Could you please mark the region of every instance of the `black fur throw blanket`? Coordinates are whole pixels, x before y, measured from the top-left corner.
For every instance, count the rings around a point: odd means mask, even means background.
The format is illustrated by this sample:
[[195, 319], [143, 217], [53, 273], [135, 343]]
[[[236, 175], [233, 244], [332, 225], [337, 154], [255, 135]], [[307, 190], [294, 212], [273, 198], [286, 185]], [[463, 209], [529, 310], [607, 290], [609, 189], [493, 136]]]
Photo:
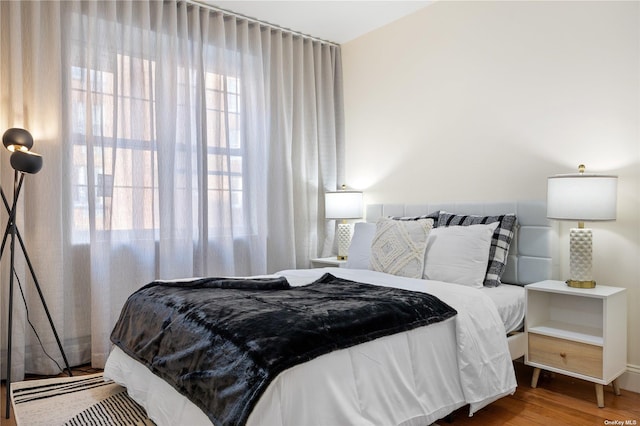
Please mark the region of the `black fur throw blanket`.
[[248, 279], [211, 278], [180, 282], [152, 282], [130, 296], [112, 333], [111, 340], [127, 354], [145, 365], [204, 411], [215, 425], [244, 424], [254, 406], [271, 381], [285, 369], [338, 349], [345, 348], [383, 336], [438, 322], [456, 315], [455, 310], [432, 295], [354, 282], [326, 274], [318, 280], [303, 287], [291, 287], [285, 278]]

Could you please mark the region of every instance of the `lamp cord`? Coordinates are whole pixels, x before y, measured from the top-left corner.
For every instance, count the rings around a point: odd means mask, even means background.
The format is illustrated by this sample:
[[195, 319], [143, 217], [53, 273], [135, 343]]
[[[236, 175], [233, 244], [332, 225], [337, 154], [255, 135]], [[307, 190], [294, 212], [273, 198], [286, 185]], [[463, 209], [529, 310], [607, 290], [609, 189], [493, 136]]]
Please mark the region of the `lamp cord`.
[[27, 322], [33, 331], [45, 356], [49, 358], [52, 362], [56, 364], [56, 365], [62, 374], [64, 371], [60, 365], [46, 350], [35, 328], [30, 319], [29, 314], [29, 310], [27, 306], [27, 303], [20, 280], [14, 268], [13, 273], [17, 281], [18, 285], [25, 308]]

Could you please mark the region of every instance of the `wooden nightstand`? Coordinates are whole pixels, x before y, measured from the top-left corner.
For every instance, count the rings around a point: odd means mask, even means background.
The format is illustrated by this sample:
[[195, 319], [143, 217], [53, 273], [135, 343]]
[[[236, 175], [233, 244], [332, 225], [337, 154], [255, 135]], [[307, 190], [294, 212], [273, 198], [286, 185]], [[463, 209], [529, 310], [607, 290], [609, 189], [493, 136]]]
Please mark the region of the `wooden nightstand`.
[[620, 394], [617, 379], [626, 369], [627, 344], [627, 314], [626, 289], [599, 285], [592, 289], [581, 289], [569, 287], [563, 281], [543, 281], [525, 286], [526, 306], [525, 328], [528, 346], [525, 355], [525, 363], [535, 367], [531, 384], [535, 389], [541, 369], [542, 369], [594, 382], [598, 407], [604, 407], [603, 385], [612, 384], [616, 395]]
[[310, 259], [312, 268], [335, 267], [345, 267], [347, 260], [340, 260], [336, 258], [338, 257], [332, 256], [334, 257], [318, 258]]

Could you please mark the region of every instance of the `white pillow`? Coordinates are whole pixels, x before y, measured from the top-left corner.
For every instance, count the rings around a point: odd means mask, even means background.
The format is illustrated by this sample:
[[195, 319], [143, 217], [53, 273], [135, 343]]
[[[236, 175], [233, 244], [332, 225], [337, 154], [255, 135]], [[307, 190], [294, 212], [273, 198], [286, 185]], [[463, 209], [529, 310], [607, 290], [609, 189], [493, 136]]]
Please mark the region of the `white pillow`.
[[488, 265], [491, 242], [493, 234], [500, 222], [488, 224], [461, 226], [454, 226], [434, 228], [429, 235], [425, 256], [425, 264], [423, 278], [466, 285], [476, 288], [482, 288]]
[[427, 237], [433, 225], [433, 219], [423, 219], [412, 221], [399, 221], [381, 217], [376, 224], [376, 231], [371, 248], [371, 266], [373, 270], [400, 276], [415, 278], [422, 278], [424, 267], [425, 251], [427, 243]]
[[376, 231], [376, 223], [358, 222], [355, 223], [353, 236], [350, 245], [347, 259], [346, 268], [357, 269], [371, 269], [370, 264], [371, 245]]

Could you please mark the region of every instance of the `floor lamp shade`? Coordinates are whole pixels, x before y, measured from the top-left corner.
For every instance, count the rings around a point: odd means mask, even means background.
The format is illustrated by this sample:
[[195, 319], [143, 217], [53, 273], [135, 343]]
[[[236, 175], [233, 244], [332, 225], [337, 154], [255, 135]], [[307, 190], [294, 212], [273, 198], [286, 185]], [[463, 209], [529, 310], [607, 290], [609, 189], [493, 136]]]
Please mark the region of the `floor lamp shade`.
[[13, 169], [25, 173], [33, 174], [38, 173], [41, 169], [43, 165], [43, 161], [42, 156], [33, 152], [29, 151], [16, 150], [11, 154], [10, 159], [10, 163]]
[[333, 219], [342, 220], [343, 222], [339, 224], [336, 236], [338, 243], [338, 258], [343, 260], [347, 258], [348, 251], [352, 235], [352, 228], [350, 224], [346, 223], [346, 219], [358, 219], [362, 217], [363, 207], [363, 194], [359, 191], [343, 190], [325, 193], [325, 219]]
[[19, 172], [33, 174], [38, 173], [41, 169], [43, 164], [43, 160], [41, 156], [31, 150], [34, 144], [33, 136], [26, 130], [21, 128], [10, 128], [3, 133], [2, 140], [3, 144], [7, 150], [11, 152], [10, 163], [13, 169]]
[[32, 136], [27, 130], [20, 128], [9, 128], [3, 135], [3, 144], [7, 150], [12, 152], [20, 150], [29, 151], [33, 147], [34, 141]]
[[566, 283], [572, 287], [589, 288], [595, 287], [592, 272], [592, 230], [584, 227], [584, 222], [591, 221], [611, 221], [616, 219], [617, 191], [617, 176], [611, 175], [584, 174], [584, 166], [580, 165], [578, 174], [557, 175], [548, 178], [547, 197], [547, 217], [551, 219], [571, 221], [578, 221], [578, 228], [570, 229], [570, 278]]

